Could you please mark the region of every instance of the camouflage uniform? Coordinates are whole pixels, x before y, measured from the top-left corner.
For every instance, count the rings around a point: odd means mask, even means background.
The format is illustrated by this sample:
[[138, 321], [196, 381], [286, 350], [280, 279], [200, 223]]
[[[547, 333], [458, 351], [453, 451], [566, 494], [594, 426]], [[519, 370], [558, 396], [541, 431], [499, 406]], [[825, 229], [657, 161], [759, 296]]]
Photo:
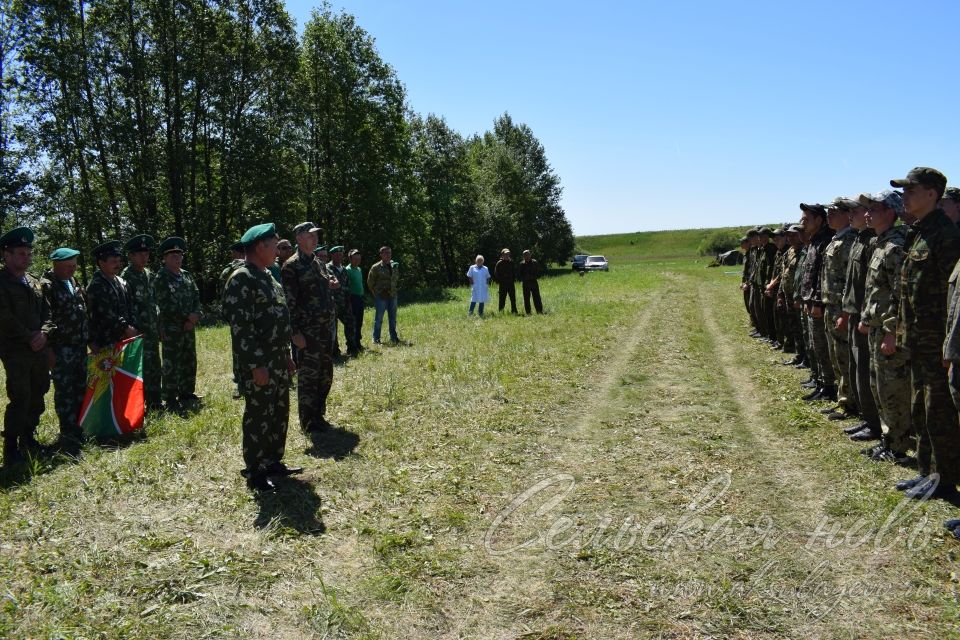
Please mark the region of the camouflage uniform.
[[752, 282], [752, 304], [759, 323], [761, 334], [767, 338], [774, 338], [773, 307], [773, 300], [764, 296], [764, 290], [771, 278], [774, 256], [777, 250], [774, 244], [768, 242], [758, 247]]
[[358, 349], [355, 343], [356, 333], [351, 303], [350, 305], [346, 268], [342, 265], [338, 267], [331, 262], [327, 264], [328, 271], [339, 281], [340, 287], [331, 291], [335, 308], [335, 316], [333, 324], [333, 336], [334, 340], [333, 349], [335, 353], [339, 353], [339, 345], [337, 337], [337, 321], [343, 324], [348, 353], [356, 353]]
[[785, 340], [785, 349], [795, 351], [803, 359], [805, 352], [802, 334], [799, 324], [799, 310], [794, 308], [794, 296], [796, 288], [796, 277], [800, 256], [799, 250], [788, 245], [783, 257], [780, 285], [780, 295], [782, 308]]
[[794, 346], [787, 344], [787, 335], [785, 314], [786, 308], [780, 295], [782, 288], [782, 282], [784, 263], [786, 252], [788, 248], [786, 245], [782, 248], [778, 249], [774, 257], [773, 267], [771, 273], [771, 282], [777, 281], [777, 286], [772, 292], [771, 302], [774, 306], [774, 337], [777, 343], [784, 347], [784, 350], [792, 350]]
[[161, 403], [162, 374], [160, 354], [159, 323], [157, 308], [152, 282], [154, 276], [148, 268], [140, 272], [130, 264], [122, 271], [121, 276], [126, 284], [135, 324], [143, 336], [143, 368], [145, 403], [148, 408], [158, 408]]
[[22, 448], [30, 447], [34, 441], [34, 434], [44, 410], [44, 396], [49, 388], [48, 352], [46, 348], [36, 353], [31, 349], [30, 342], [34, 332], [41, 331], [47, 334], [54, 330], [47, 303], [43, 296], [40, 281], [26, 273], [22, 281], [14, 276], [4, 267], [0, 272], [0, 355], [6, 374], [6, 389], [8, 402], [4, 416], [4, 445], [5, 463]]
[[871, 387], [871, 354], [868, 336], [859, 332], [857, 328], [860, 321], [865, 294], [865, 282], [868, 266], [873, 249], [874, 230], [866, 227], [857, 233], [850, 250], [844, 293], [842, 301], [842, 310], [848, 317], [847, 338], [850, 354], [846, 376], [850, 383], [851, 399], [855, 402], [864, 421], [870, 429], [876, 433], [881, 433], [881, 420]]
[[870, 380], [875, 402], [879, 408], [884, 445], [895, 453], [903, 455], [912, 447], [910, 405], [911, 392], [908, 354], [902, 349], [887, 357], [880, 349], [884, 336], [896, 332], [898, 317], [898, 296], [900, 272], [904, 254], [903, 248], [909, 226], [902, 225], [892, 227], [874, 239], [866, 276], [861, 321], [870, 328], [869, 345], [871, 356]]
[[850, 348], [847, 331], [836, 329], [836, 322], [840, 316], [850, 250], [855, 238], [855, 232], [849, 226], [837, 232], [825, 249], [821, 290], [824, 304], [824, 320], [830, 359], [838, 385], [838, 403], [849, 412], [856, 405], [849, 376]]
[[949, 384], [955, 407], [960, 411], [960, 290], [958, 290], [958, 278], [960, 278], [960, 262], [958, 262], [951, 274], [949, 281], [948, 305], [948, 314], [946, 328], [946, 335], [943, 350], [943, 358], [950, 361]]
[[[824, 223], [809, 243], [801, 274], [802, 281], [801, 298], [806, 305], [823, 308], [824, 304], [821, 291], [824, 256], [826, 248], [833, 236], [833, 231]], [[827, 342], [825, 318], [815, 318], [808, 312], [808, 329], [814, 357], [817, 361], [817, 379], [823, 387], [833, 388], [836, 382]]]
[[89, 338], [89, 327], [87, 313], [86, 294], [75, 278], [71, 278], [72, 290], [50, 270], [40, 280], [43, 295], [50, 310], [52, 324], [55, 328], [47, 335], [55, 356], [55, 364], [51, 374], [54, 387], [54, 404], [61, 434], [68, 436], [77, 436], [80, 432], [78, 419], [86, 389], [87, 373], [87, 345]]
[[804, 271], [808, 253], [808, 247], [805, 243], [801, 248], [798, 255], [794, 282], [793, 303], [800, 303], [801, 307], [797, 311], [797, 320], [800, 326], [799, 333], [803, 342], [804, 354], [804, 359], [811, 371], [811, 377], [815, 380], [820, 380], [819, 366], [814, 349], [810, 329], [812, 321], [807, 312], [802, 295], [802, 291]]
[[912, 423], [918, 438], [917, 460], [921, 476], [939, 472], [942, 486], [952, 487], [960, 478], [960, 429], [957, 411], [952, 402], [946, 370], [942, 365], [947, 309], [948, 282], [960, 255], [960, 229], [938, 208], [913, 224], [905, 243], [905, 256], [900, 275], [899, 315], [896, 329], [898, 347], [907, 349], [910, 357], [912, 396]]
[[133, 320], [133, 313], [125, 281], [119, 277], [112, 279], [108, 278], [98, 268], [86, 290], [90, 324], [90, 341], [95, 350], [110, 346], [122, 340], [128, 326], [136, 326]]
[[298, 247], [295, 254], [285, 263], [281, 272], [283, 287], [289, 309], [292, 334], [302, 334], [306, 341], [306, 347], [300, 351], [297, 390], [299, 417], [301, 429], [307, 431], [325, 421], [326, 402], [333, 382], [333, 364], [331, 351], [332, 337], [331, 325], [335, 320], [333, 303], [329, 286], [331, 276], [320, 260], [313, 255], [303, 253]]
[[[240, 389], [246, 403], [242, 420], [243, 444], [243, 455], [247, 470], [252, 474], [262, 472], [275, 463], [280, 462], [284, 455], [289, 413], [290, 374], [288, 368], [289, 348], [291, 333], [288, 310], [283, 291], [270, 272], [245, 261], [229, 278], [223, 292], [225, 313], [231, 328], [232, 348], [239, 362], [240, 372]], [[253, 383], [253, 370], [260, 367], [268, 368], [269, 380], [263, 387]]]
[[[218, 295], [220, 299], [223, 312], [225, 319], [227, 315], [227, 311], [223, 296], [226, 285], [230, 277], [237, 269], [245, 264], [245, 260], [239, 259], [235, 259], [221, 272], [218, 284]], [[239, 394], [240, 375], [238, 358], [236, 352], [232, 352], [232, 363], [233, 381]]]
[[756, 252], [754, 247], [750, 246], [746, 252], [743, 265], [742, 278], [741, 283], [747, 285], [743, 292], [745, 306], [752, 326], [755, 331], [759, 331], [759, 324], [753, 310], [751, 303], [752, 281]]
[[168, 405], [175, 405], [184, 399], [195, 395], [197, 366], [196, 343], [196, 330], [183, 330], [189, 315], [201, 313], [199, 290], [192, 276], [185, 270], [181, 270], [179, 277], [165, 267], [161, 267], [153, 280], [153, 289], [159, 314], [162, 335], [163, 369], [162, 367], [164, 397]]

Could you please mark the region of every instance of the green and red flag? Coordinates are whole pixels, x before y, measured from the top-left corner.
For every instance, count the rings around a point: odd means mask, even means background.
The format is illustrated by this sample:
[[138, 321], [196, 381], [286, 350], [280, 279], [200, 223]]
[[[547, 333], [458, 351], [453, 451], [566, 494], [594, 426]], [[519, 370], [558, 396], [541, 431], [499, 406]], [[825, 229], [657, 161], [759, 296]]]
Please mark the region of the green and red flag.
[[108, 438], [132, 433], [142, 428], [144, 419], [143, 350], [142, 336], [127, 339], [93, 353], [88, 358], [88, 372], [87, 387], [79, 418], [80, 425], [86, 434], [95, 438]]

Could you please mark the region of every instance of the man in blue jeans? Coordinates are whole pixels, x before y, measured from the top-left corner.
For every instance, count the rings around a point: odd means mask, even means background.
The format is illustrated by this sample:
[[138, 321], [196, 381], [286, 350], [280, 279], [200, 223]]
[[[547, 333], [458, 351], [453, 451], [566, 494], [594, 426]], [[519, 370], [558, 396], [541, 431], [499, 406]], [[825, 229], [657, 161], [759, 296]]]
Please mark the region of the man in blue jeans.
[[384, 245], [379, 252], [381, 261], [374, 264], [369, 271], [367, 278], [367, 286], [373, 295], [375, 306], [375, 317], [373, 335], [374, 344], [381, 344], [381, 333], [384, 310], [388, 315], [390, 338], [391, 342], [396, 343], [400, 342], [396, 329], [398, 264], [391, 260], [392, 252], [390, 247]]

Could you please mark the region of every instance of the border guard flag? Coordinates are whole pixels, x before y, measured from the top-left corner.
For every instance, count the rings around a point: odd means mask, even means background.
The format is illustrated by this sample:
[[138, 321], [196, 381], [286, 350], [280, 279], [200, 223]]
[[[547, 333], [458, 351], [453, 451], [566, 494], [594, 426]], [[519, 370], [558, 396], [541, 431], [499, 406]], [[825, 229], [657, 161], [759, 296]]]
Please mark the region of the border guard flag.
[[122, 341], [91, 354], [88, 358], [88, 372], [87, 387], [79, 418], [80, 425], [86, 434], [95, 438], [108, 438], [132, 433], [142, 428], [144, 419], [143, 350], [142, 337], [138, 336]]

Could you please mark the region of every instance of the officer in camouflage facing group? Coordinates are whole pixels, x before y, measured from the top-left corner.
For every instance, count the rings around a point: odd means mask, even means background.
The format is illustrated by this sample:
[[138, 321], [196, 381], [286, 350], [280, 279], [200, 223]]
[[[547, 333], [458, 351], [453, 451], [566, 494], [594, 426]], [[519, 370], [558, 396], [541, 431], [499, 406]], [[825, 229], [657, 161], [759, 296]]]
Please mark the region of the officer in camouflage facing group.
[[[839, 406], [823, 410], [832, 420], [857, 419], [843, 430], [855, 441], [880, 440], [862, 451], [870, 460], [909, 466], [914, 453], [919, 475], [895, 484], [909, 498], [945, 497], [956, 500], [960, 471], [960, 293], [960, 229], [960, 206], [954, 207], [954, 193], [960, 201], [960, 191], [948, 190], [946, 177], [934, 168], [918, 167], [889, 185], [903, 190], [836, 198], [830, 204], [801, 204], [803, 233], [791, 237], [793, 250], [788, 249], [770, 283], [788, 303], [801, 306], [803, 319], [795, 341], [796, 357], [783, 363], [812, 369], [811, 380], [805, 386], [814, 390], [804, 399], [837, 402]], [[756, 243], [747, 252], [743, 282], [764, 276]], [[749, 306], [751, 326], [764, 325], [753, 304]], [[945, 522], [960, 539], [960, 519]]]

